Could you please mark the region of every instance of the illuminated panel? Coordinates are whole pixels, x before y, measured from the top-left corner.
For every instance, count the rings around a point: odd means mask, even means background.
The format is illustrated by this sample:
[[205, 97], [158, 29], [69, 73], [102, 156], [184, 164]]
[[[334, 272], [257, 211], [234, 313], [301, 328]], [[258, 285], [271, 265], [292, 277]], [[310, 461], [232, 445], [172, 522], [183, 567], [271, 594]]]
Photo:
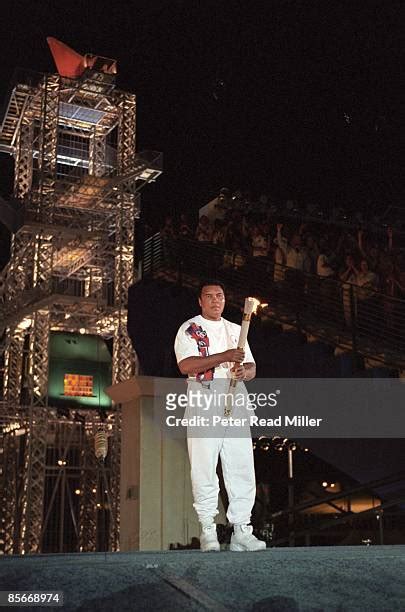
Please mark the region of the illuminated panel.
[[74, 374], [64, 374], [64, 396], [87, 397], [93, 397], [93, 376]]
[[74, 119], [86, 123], [96, 125], [104, 117], [105, 113], [102, 111], [65, 102], [60, 102], [59, 113], [60, 117], [68, 119]]

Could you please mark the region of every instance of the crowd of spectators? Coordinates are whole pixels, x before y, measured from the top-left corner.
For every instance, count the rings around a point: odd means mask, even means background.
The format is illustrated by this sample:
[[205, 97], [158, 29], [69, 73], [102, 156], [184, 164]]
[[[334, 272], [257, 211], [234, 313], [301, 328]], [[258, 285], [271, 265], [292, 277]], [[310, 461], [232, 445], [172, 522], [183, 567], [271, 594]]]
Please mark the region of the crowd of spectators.
[[[176, 220], [168, 216], [160, 232], [164, 238], [188, 238], [207, 245], [216, 245], [224, 254], [217, 268], [238, 270], [259, 261], [261, 270], [271, 271], [274, 283], [300, 286], [304, 275], [318, 277], [319, 281], [334, 280], [340, 282], [345, 322], [350, 325], [349, 287], [356, 286], [356, 302], [366, 304], [376, 291], [394, 298], [405, 298], [405, 251], [401, 250], [401, 235], [390, 227], [369, 227], [361, 224], [361, 214], [353, 213], [350, 221], [342, 219], [342, 210], [333, 210], [321, 216], [308, 215], [304, 216], [295, 202], [287, 202], [282, 210], [263, 195], [255, 201], [249, 196], [238, 192], [232, 194], [223, 189], [209, 209], [193, 224], [184, 213]], [[323, 294], [326, 299], [331, 283], [321, 282]]]

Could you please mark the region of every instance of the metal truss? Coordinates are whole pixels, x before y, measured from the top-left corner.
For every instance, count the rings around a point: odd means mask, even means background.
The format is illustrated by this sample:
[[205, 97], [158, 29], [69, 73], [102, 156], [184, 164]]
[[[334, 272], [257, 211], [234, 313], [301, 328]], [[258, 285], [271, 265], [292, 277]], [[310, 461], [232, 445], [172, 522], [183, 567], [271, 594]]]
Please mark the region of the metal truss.
[[16, 333], [9, 329], [6, 338], [4, 369], [5, 373], [4, 382], [4, 402], [2, 410], [3, 414], [17, 414], [17, 408], [20, 404], [22, 376], [24, 336], [20, 333]]
[[110, 492], [111, 514], [114, 520], [109, 531], [109, 549], [113, 551], [118, 551], [120, 544], [119, 535], [120, 537], [120, 475], [121, 447], [121, 411], [117, 410], [114, 414], [114, 426], [111, 433], [109, 446], [110, 446], [109, 458], [110, 466]]
[[89, 139], [89, 174], [93, 176], [100, 177], [104, 176], [106, 173], [106, 135], [105, 130], [95, 127]]
[[[29, 407], [21, 407], [21, 413], [15, 418], [2, 421], [3, 429], [1, 442], [3, 451], [0, 455], [1, 507], [0, 554], [21, 554], [29, 547], [31, 551], [64, 552], [64, 522], [59, 520], [55, 526], [55, 515], [62, 517], [68, 512], [72, 518], [74, 532], [71, 539], [75, 542], [73, 550], [79, 552], [97, 552], [100, 542], [108, 543], [109, 550], [119, 550], [119, 532], [120, 440], [121, 436], [119, 412], [109, 412], [104, 420], [90, 410], [71, 411], [62, 418], [52, 409], [40, 412]], [[36, 468], [35, 463], [39, 464], [47, 484], [46, 505], [41, 504], [42, 511], [40, 528], [27, 530], [26, 525], [32, 525], [39, 518], [28, 501], [30, 493], [26, 490], [30, 482], [41, 490], [39, 479], [33, 477]], [[106, 428], [109, 450], [105, 465], [97, 462], [94, 451], [94, 435], [100, 427]], [[100, 520], [100, 514], [107, 510], [114, 519], [107, 525]], [[42, 456], [42, 450], [39, 446], [40, 439], [46, 448], [46, 456]], [[31, 479], [27, 479], [27, 470], [31, 475]], [[32, 536], [40, 533], [38, 540]], [[108, 497], [104, 491], [108, 485]], [[29, 515], [22, 520], [24, 513]]]
[[[25, 422], [18, 439], [11, 433], [3, 433], [4, 453], [0, 495], [5, 519], [0, 527], [3, 551], [24, 553], [41, 552], [44, 539], [43, 527], [49, 424], [52, 407], [48, 405], [49, 333], [60, 331], [83, 332], [113, 339], [112, 383], [128, 379], [137, 369], [137, 360], [127, 333], [127, 288], [136, 280], [134, 270], [134, 223], [140, 213], [139, 192], [144, 186], [158, 178], [162, 169], [161, 154], [156, 152], [136, 153], [136, 95], [116, 89], [112, 75], [88, 70], [78, 79], [68, 79], [51, 73], [17, 84], [10, 99], [0, 133], [0, 150], [12, 154], [15, 159], [14, 195], [23, 209], [23, 224], [12, 239], [10, 262], [0, 275], [0, 334], [4, 334], [4, 372], [3, 399], [0, 403], [0, 417], [4, 423], [20, 418]], [[81, 438], [81, 493], [77, 530], [80, 550], [97, 550], [97, 524], [93, 493], [95, 478], [90, 429]], [[109, 545], [111, 550], [119, 549], [119, 478], [120, 442], [119, 413], [114, 413], [116, 419], [109, 459], [108, 475], [111, 493]], [[23, 463], [21, 481], [15, 480], [12, 492], [6, 485], [16, 467], [17, 454]]]
[[97, 551], [97, 508], [96, 499], [98, 480], [98, 468], [94, 448], [94, 434], [92, 430], [86, 430], [83, 426], [83, 431], [84, 437], [80, 452], [81, 452], [80, 489], [79, 516], [79, 552], [93, 552]]
[[23, 199], [29, 194], [32, 184], [33, 162], [33, 150], [34, 124], [25, 117], [21, 124], [21, 129], [17, 132], [18, 138], [16, 150], [14, 185], [14, 192], [18, 199]]
[[47, 431], [48, 411], [39, 407], [30, 406], [25, 439], [24, 460], [24, 473], [19, 525], [19, 550], [20, 554], [41, 552], [40, 543], [42, 532], [42, 525], [44, 501], [45, 467], [45, 460], [47, 444]]
[[3, 425], [3, 432], [0, 437], [0, 442], [2, 451], [0, 455], [0, 466], [1, 466], [0, 479], [0, 550], [2, 554], [17, 554], [19, 537], [17, 531], [18, 523], [17, 519], [18, 501], [18, 480], [19, 444], [20, 438], [16, 437], [13, 431], [8, 427], [11, 421]]
[[52, 220], [52, 214], [55, 203], [54, 194], [56, 179], [58, 125], [59, 115], [60, 79], [59, 75], [46, 75], [41, 85], [42, 98], [41, 103], [41, 118], [39, 142], [38, 161], [38, 188], [32, 193], [36, 211], [39, 220], [47, 219], [48, 222]]

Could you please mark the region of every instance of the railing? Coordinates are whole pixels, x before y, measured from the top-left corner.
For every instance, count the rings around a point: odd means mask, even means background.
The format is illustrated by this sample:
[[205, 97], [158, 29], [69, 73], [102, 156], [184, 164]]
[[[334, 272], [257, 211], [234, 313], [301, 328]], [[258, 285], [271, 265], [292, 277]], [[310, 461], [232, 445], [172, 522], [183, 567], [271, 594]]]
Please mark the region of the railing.
[[[277, 204], [273, 202], [255, 213], [260, 216], [266, 216], [269, 211], [272, 217], [287, 223], [302, 224], [332, 225], [357, 234], [360, 226], [367, 228], [367, 232], [371, 232], [386, 236], [388, 226], [394, 227], [396, 237], [405, 235], [405, 217], [403, 207], [391, 203], [384, 209], [377, 211], [372, 206], [362, 210], [348, 208], [344, 205], [330, 208], [325, 208], [316, 204], [306, 207], [296, 203], [289, 207], [286, 202]], [[229, 201], [227, 205], [221, 204], [218, 208], [229, 210], [237, 210], [244, 213], [249, 209], [250, 203], [246, 202], [241, 208], [237, 203], [235, 208]]]
[[84, 297], [99, 299], [107, 306], [114, 306], [114, 287], [112, 282], [94, 283], [94, 288], [91, 284], [86, 290], [86, 282], [87, 281], [75, 278], [62, 278], [53, 276], [52, 279], [50, 295], [61, 295], [75, 297]]
[[158, 233], [145, 241], [141, 273], [144, 279], [162, 277], [177, 283], [196, 288], [203, 278], [220, 278], [226, 285], [228, 302], [239, 307], [246, 295], [252, 295], [269, 304], [262, 314], [285, 325], [289, 325], [345, 350], [350, 350], [377, 361], [395, 367], [405, 367], [405, 300], [394, 298], [380, 292], [330, 278], [325, 278], [291, 269], [264, 258], [238, 255], [211, 244], [183, 239], [165, 239]]
[[82, 298], [88, 300], [93, 300], [104, 307], [115, 307], [114, 283], [108, 282], [96, 283], [86, 288], [86, 281], [75, 278], [61, 278], [53, 275], [49, 283], [26, 290], [20, 294], [18, 299], [8, 303], [1, 301], [1, 293], [0, 296], [0, 338], [6, 326], [17, 324], [21, 319], [30, 314], [42, 306], [43, 308], [45, 302], [51, 298], [53, 302], [58, 302], [58, 297]]
[[339, 213], [335, 214], [329, 210], [318, 209], [312, 213], [304, 210], [295, 209], [289, 210], [279, 206], [273, 214], [279, 221], [311, 224], [332, 225], [357, 235], [359, 225], [367, 227], [367, 232], [377, 233], [381, 236], [386, 235], [388, 226], [395, 227], [395, 235], [403, 237], [405, 232], [405, 227], [404, 216], [400, 212], [402, 208], [391, 206], [386, 212], [392, 212], [386, 216], [385, 212], [377, 221], [372, 210], [363, 213], [360, 220], [355, 213], [347, 210], [343, 210]]
[[[272, 540], [272, 546], [288, 544], [293, 547], [298, 540], [303, 540], [306, 545], [310, 545], [313, 536], [329, 529], [353, 522], [360, 522], [364, 519], [376, 519], [378, 522], [379, 544], [384, 544], [384, 525], [383, 518], [387, 509], [403, 505], [405, 501], [405, 495], [392, 499], [388, 499], [378, 505], [359, 512], [354, 512], [345, 510], [335, 504], [337, 500], [349, 500], [357, 494], [395, 484], [405, 482], [405, 472], [402, 471], [382, 479], [371, 481], [334, 494], [325, 495], [320, 498], [288, 506], [285, 510], [272, 513], [269, 518], [276, 526], [276, 532], [279, 519], [288, 518], [288, 533]], [[307, 515], [301, 513], [326, 504], [337, 510], [337, 514], [327, 518], [323, 515]], [[405, 518], [405, 512], [401, 510], [398, 516]], [[312, 519], [312, 524], [308, 524], [308, 519]]]
[[150, 238], [145, 240], [144, 245], [143, 256], [141, 264], [141, 274], [142, 278], [154, 277], [154, 276], [162, 271], [164, 263], [164, 250], [163, 246], [164, 242], [160, 234], [158, 233]]

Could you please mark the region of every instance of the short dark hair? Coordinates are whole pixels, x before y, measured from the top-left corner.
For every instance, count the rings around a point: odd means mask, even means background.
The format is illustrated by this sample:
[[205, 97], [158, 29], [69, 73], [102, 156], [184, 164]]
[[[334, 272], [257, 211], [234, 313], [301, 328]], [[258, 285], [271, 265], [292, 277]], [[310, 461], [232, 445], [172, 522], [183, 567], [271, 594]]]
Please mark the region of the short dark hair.
[[200, 297], [202, 293], [203, 288], [206, 286], [212, 286], [210, 285], [220, 286], [224, 293], [225, 293], [225, 286], [222, 281], [219, 280], [214, 278], [207, 278], [202, 281], [199, 286], [198, 292], [198, 296]]

